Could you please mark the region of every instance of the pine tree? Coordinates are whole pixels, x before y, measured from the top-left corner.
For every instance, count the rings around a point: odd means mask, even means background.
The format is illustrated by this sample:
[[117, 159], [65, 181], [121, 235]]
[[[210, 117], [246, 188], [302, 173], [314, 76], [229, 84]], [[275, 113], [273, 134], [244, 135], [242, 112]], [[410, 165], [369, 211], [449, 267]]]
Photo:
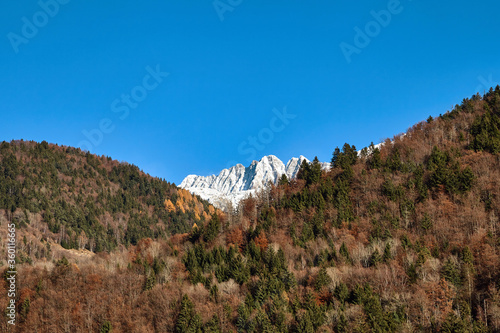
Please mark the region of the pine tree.
[[215, 313], [210, 320], [207, 323], [204, 328], [204, 333], [222, 333], [221, 323], [220, 322], [219, 318]]
[[214, 213], [211, 219], [205, 229], [204, 236], [204, 240], [208, 242], [210, 242], [214, 240], [218, 235], [220, 230], [221, 224], [220, 220], [217, 214], [218, 213]]
[[148, 267], [146, 275], [146, 277], [144, 285], [144, 289], [145, 291], [150, 290], [153, 288], [156, 283], [156, 276], [154, 270]]
[[338, 168], [345, 169], [349, 166], [356, 164], [358, 158], [358, 154], [355, 146], [353, 144], [352, 146], [345, 142], [341, 152], [338, 147], [334, 150], [332, 158], [331, 163], [332, 168]]
[[472, 126], [470, 131], [474, 138], [473, 142], [471, 144], [471, 149], [474, 149], [476, 151], [486, 151], [495, 154], [500, 152], [500, 118], [497, 114], [492, 113], [488, 106], [485, 105], [486, 113], [476, 118]]
[[310, 317], [309, 312], [305, 312], [297, 321], [296, 330], [294, 330], [298, 333], [314, 333], [315, 331], [313, 324]]
[[375, 250], [372, 254], [369, 260], [369, 266], [371, 266], [376, 267], [382, 260], [382, 258], [378, 250], [379, 249], [375, 249]]
[[211, 287], [210, 292], [210, 296], [211, 298], [214, 302], [218, 303], [219, 296], [219, 292], [218, 288], [216, 284], [215, 284]]
[[272, 333], [276, 332], [269, 318], [266, 313], [262, 309], [257, 312], [256, 318], [257, 328], [258, 332], [268, 333]]
[[334, 292], [334, 296], [342, 303], [345, 303], [349, 296], [349, 291], [346, 285], [342, 282], [340, 282], [335, 288]]
[[318, 273], [317, 277], [316, 278], [314, 286], [317, 291], [318, 291], [324, 287], [329, 285], [332, 281], [331, 277], [328, 274], [325, 267], [322, 267]]
[[311, 164], [310, 175], [308, 181], [309, 184], [314, 184], [319, 182], [320, 180], [321, 174], [322, 172], [321, 165], [317, 156], [316, 156]]
[[236, 327], [239, 333], [240, 332], [244, 332], [247, 330], [249, 317], [250, 316], [250, 312], [246, 305], [241, 303], [238, 307], [237, 311], [238, 315], [236, 319]]
[[422, 165], [419, 165], [416, 169], [414, 173], [414, 181], [415, 189], [418, 195], [417, 201], [422, 202], [426, 200], [428, 196], [428, 188], [424, 180], [424, 169]]
[[401, 162], [401, 157], [398, 148], [394, 148], [391, 153], [387, 158], [385, 163], [385, 167], [393, 172], [399, 171], [403, 171], [403, 167], [404, 165], [402, 161]]
[[392, 258], [391, 247], [390, 242], [387, 242], [385, 247], [384, 252], [382, 259], [382, 261], [386, 263], [390, 261]]
[[369, 148], [370, 155], [368, 159], [367, 160], [367, 167], [370, 169], [378, 169], [382, 166], [382, 162], [381, 158], [380, 149], [374, 146], [373, 142], [372, 142]]
[[344, 180], [338, 180], [336, 184], [335, 184], [334, 205], [338, 210], [337, 221], [337, 226], [340, 226], [342, 222], [350, 222], [354, 220], [354, 213], [352, 209], [352, 203], [349, 194], [350, 191], [349, 182]]
[[455, 264], [449, 257], [443, 266], [441, 272], [442, 277], [447, 281], [450, 282], [456, 286], [460, 286], [462, 282], [461, 279], [460, 272], [456, 264]]
[[348, 324], [347, 320], [345, 317], [344, 313], [342, 312], [339, 317], [339, 318], [335, 327], [337, 332], [347, 332]]
[[427, 213], [425, 213], [424, 216], [423, 221], [422, 219], [421, 225], [422, 229], [426, 232], [430, 229], [432, 228], [433, 224], [431, 219]]
[[100, 331], [100, 333], [105, 333], [112, 332], [112, 327], [111, 323], [107, 320], [102, 324]]
[[284, 185], [288, 185], [289, 183], [289, 182], [288, 178], [286, 174], [283, 174], [280, 179], [278, 184], [283, 186]]
[[346, 245], [345, 242], [343, 242], [339, 250], [340, 255], [343, 256], [346, 261], [346, 262], [350, 263], [351, 261], [350, 255]]
[[297, 179], [301, 179], [306, 181], [307, 184], [307, 180], [310, 178], [311, 168], [310, 163], [308, 163], [305, 159], [301, 164], [300, 168], [297, 174]]
[[194, 309], [194, 304], [192, 303], [187, 295], [184, 295], [181, 302], [180, 307], [179, 313], [177, 317], [175, 328], [175, 332], [180, 333], [191, 332], [195, 333], [201, 332], [202, 322], [201, 324], [201, 319]]

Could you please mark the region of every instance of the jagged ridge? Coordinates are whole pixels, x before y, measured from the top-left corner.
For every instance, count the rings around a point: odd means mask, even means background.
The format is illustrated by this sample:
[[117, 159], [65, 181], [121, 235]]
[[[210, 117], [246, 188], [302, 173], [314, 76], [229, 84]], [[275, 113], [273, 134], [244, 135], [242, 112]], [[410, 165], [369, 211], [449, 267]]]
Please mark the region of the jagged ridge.
[[[273, 155], [263, 157], [260, 161], [253, 161], [248, 167], [238, 164], [228, 169], [224, 169], [217, 175], [203, 176], [193, 175], [189, 175], [181, 182], [180, 187], [188, 190], [193, 193], [207, 200], [219, 208], [223, 208], [229, 203], [236, 207], [240, 200], [261, 189], [270, 182], [276, 183], [283, 174], [286, 174], [289, 179], [295, 178], [303, 161], [310, 161], [303, 156], [291, 158], [286, 165], [278, 158]], [[328, 169], [330, 165], [326, 162], [322, 164], [323, 169]]]

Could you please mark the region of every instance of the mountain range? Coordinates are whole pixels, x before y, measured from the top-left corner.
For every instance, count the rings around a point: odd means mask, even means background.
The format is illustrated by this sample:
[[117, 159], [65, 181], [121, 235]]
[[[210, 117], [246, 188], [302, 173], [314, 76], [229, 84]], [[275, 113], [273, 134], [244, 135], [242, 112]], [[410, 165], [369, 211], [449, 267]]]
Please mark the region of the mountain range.
[[[358, 151], [348, 143], [333, 150], [332, 165], [306, 164], [303, 155], [284, 163], [275, 156], [267, 156], [245, 167], [240, 164], [209, 177], [187, 176], [182, 189], [165, 180], [148, 175], [135, 166], [76, 148], [21, 140], [0, 143], [0, 235], [0, 251], [5, 259], [0, 260], [0, 294], [8, 296], [14, 275], [16, 296], [0, 297], [0, 307], [18, 320], [13, 328], [0, 319], [0, 332], [395, 332], [500, 332], [500, 85], [483, 96], [474, 95], [438, 117], [429, 117], [379, 145]], [[277, 183], [266, 195], [240, 201], [240, 209], [222, 211], [188, 190], [217, 194], [209, 199], [236, 198], [257, 192], [269, 181]], [[15, 272], [6, 259], [15, 241]], [[281, 182], [282, 174], [297, 181]]]
[[[251, 195], [255, 195], [258, 191], [262, 189], [270, 182], [276, 184], [282, 175], [286, 175], [288, 179], [294, 179], [298, 172], [303, 161], [310, 162], [307, 158], [303, 156], [291, 158], [285, 165], [279, 158], [273, 155], [267, 155], [258, 161], [254, 160], [248, 167], [238, 164], [228, 169], [224, 169], [217, 175], [204, 176], [194, 175], [189, 175], [181, 182], [180, 187], [189, 191], [194, 194], [198, 195], [218, 208], [225, 208], [230, 203], [234, 208], [243, 199]], [[326, 170], [330, 169], [330, 163], [326, 162], [321, 162], [322, 169]]]

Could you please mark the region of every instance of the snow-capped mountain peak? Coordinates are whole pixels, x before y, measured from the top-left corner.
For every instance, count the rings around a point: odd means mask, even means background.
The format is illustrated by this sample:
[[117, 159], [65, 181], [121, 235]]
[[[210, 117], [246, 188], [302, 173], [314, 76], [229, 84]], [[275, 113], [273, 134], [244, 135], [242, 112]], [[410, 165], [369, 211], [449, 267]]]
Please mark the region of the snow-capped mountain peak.
[[[224, 169], [217, 175], [203, 176], [193, 175], [189, 175], [181, 182], [180, 187], [188, 190], [193, 193], [207, 200], [222, 209], [230, 201], [235, 207], [240, 200], [248, 196], [265, 187], [266, 184], [270, 182], [276, 184], [282, 175], [286, 174], [289, 179], [295, 178], [303, 161], [310, 162], [303, 156], [290, 159], [286, 165], [278, 158], [273, 155], [263, 157], [260, 161], [253, 161], [248, 167], [238, 164], [228, 169]], [[329, 163], [322, 163], [323, 169], [329, 168]]]

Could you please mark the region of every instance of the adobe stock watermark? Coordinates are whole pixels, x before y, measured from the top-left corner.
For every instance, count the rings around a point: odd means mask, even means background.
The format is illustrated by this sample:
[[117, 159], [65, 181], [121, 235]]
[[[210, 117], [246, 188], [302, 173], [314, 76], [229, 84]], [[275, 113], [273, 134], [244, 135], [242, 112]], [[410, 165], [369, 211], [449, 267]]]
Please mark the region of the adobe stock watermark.
[[[117, 98], [113, 100], [110, 106], [111, 111], [119, 115], [119, 119], [123, 121], [129, 116], [131, 109], [136, 109], [147, 97], [149, 92], [155, 90], [163, 81], [167, 77], [171, 74], [160, 71], [160, 65], [156, 65], [154, 69], [148, 65], [145, 69], [147, 73], [142, 79], [142, 83], [132, 88], [128, 94], [121, 94], [120, 98]], [[104, 135], [112, 133], [116, 127], [112, 119], [108, 118], [104, 118], [100, 120], [97, 128], [92, 129], [88, 131], [84, 129], [82, 132], [86, 139], [79, 142], [78, 145], [82, 150], [90, 151], [101, 144], [104, 138]]]
[[290, 120], [294, 119], [298, 116], [287, 112], [287, 107], [285, 106], [281, 111], [275, 108], [272, 111], [274, 115], [270, 120], [268, 126], [263, 128], [254, 136], [248, 136], [247, 139], [242, 142], [238, 145], [238, 153], [247, 156], [247, 161], [250, 162], [254, 160], [257, 156], [257, 152], [262, 150], [270, 143], [274, 140], [276, 134], [281, 132], [290, 124]]
[[491, 88], [495, 89], [497, 85], [499, 85], [500, 83], [496, 81], [493, 80], [493, 78], [492, 74], [489, 74], [487, 78], [481, 75], [477, 77], [478, 80], [480, 84], [476, 87], [475, 91], [480, 93], [488, 91]]
[[[403, 12], [404, 8], [400, 0], [389, 0], [387, 4], [387, 9], [383, 9], [378, 11], [373, 10], [369, 12], [373, 19], [369, 21], [364, 25], [363, 29], [357, 26], [353, 29], [355, 33], [352, 44], [345, 42], [341, 42], [339, 46], [348, 64], [352, 62], [352, 56], [355, 54], [360, 54], [371, 42], [375, 38], [381, 33], [382, 29], [387, 27], [391, 23], [393, 16], [401, 14]], [[406, 0], [411, 2], [413, 0]]]
[[221, 22], [223, 22], [225, 18], [224, 15], [228, 12], [233, 12], [236, 7], [240, 6], [243, 2], [243, 0], [214, 0], [212, 4]]
[[16, 229], [14, 223], [7, 224], [8, 229], [7, 238], [7, 271], [6, 273], [7, 287], [8, 305], [6, 310], [6, 314], [8, 318], [8, 324], [15, 325], [16, 321], [16, 273], [17, 275], [16, 266]]
[[38, 34], [39, 30], [47, 25], [50, 19], [55, 17], [59, 13], [60, 5], [67, 5], [71, 0], [41, 0], [37, 2], [41, 10], [34, 13], [30, 20], [26, 15], [21, 18], [23, 24], [21, 28], [21, 33], [19, 34], [12, 32], [7, 33], [7, 37], [10, 42], [13, 49], [16, 54], [19, 52], [19, 46], [22, 44], [26, 44]]

